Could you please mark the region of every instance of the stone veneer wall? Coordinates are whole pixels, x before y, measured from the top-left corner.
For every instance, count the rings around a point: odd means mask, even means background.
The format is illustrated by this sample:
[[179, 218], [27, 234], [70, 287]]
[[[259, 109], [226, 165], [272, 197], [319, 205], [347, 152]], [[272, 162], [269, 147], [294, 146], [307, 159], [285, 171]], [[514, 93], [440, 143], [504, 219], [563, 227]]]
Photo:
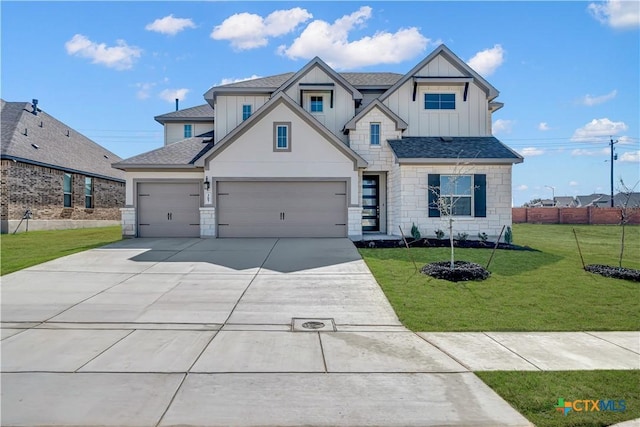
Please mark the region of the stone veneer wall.
[[216, 237], [216, 222], [215, 207], [200, 207], [200, 238], [207, 238]]
[[10, 160], [2, 160], [0, 185], [1, 189], [0, 218], [5, 224], [10, 220], [20, 220], [27, 209], [31, 210], [33, 220], [120, 220], [120, 208], [124, 206], [125, 190], [125, 183], [114, 181], [93, 177], [94, 193], [94, 208], [85, 209], [84, 179], [85, 175], [73, 173], [73, 186], [72, 207], [65, 209], [63, 201], [63, 191], [64, 171]]
[[[512, 222], [511, 165], [478, 165], [466, 167], [461, 172], [465, 174], [486, 174], [487, 189], [486, 218], [464, 217], [456, 217], [453, 225], [454, 235], [460, 232], [468, 233], [470, 239], [477, 239], [477, 233], [483, 233], [496, 238], [504, 225], [511, 226]], [[435, 235], [435, 230], [440, 229], [448, 233], [448, 221], [442, 218], [428, 218], [428, 174], [451, 174], [456, 166], [434, 165], [400, 165], [401, 194], [400, 223], [405, 234], [409, 235], [413, 223], [417, 225], [423, 237], [431, 237]]]

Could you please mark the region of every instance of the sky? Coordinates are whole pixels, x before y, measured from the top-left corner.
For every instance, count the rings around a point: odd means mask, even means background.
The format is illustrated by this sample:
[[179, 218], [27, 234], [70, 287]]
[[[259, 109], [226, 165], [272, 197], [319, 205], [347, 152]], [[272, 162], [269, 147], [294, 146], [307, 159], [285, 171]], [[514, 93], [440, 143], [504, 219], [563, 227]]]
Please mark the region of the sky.
[[442, 42], [501, 92], [496, 101], [506, 104], [493, 115], [493, 134], [525, 157], [525, 162], [513, 167], [513, 202], [516, 207], [532, 199], [610, 192], [610, 139], [615, 140], [614, 183], [618, 190], [620, 178], [630, 188], [640, 181], [640, 4], [638, 0], [585, 1], [403, 2], [372, 1], [244, 2], [110, 1], [40, 2], [3, 0], [0, 5], [1, 43], [0, 94], [5, 101], [39, 101], [40, 108], [123, 158], [130, 157], [163, 146], [163, 127], [152, 118], [175, 110], [175, 98], [180, 98], [180, 109], [205, 103], [203, 95], [211, 86], [298, 70], [317, 55], [338, 71], [380, 71], [406, 73]]

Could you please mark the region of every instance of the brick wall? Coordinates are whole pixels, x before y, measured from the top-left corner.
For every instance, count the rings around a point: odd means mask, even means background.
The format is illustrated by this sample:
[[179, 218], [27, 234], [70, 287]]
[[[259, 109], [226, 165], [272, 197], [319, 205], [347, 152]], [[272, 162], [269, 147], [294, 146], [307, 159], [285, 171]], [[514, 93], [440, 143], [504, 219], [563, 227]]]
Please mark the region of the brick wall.
[[93, 178], [94, 193], [94, 207], [90, 209], [85, 209], [85, 192], [84, 188], [85, 176], [81, 174], [72, 174], [73, 185], [72, 208], [64, 208], [63, 190], [64, 172], [60, 170], [8, 160], [1, 160], [1, 220], [20, 220], [26, 210], [31, 209], [33, 220], [57, 220], [61, 219], [82, 220], [120, 220], [120, 208], [124, 206], [125, 192], [125, 184], [100, 178]]
[[[621, 208], [615, 208], [588, 207], [578, 208], [557, 208], [548, 207], [544, 208], [513, 208], [513, 223], [520, 223], [561, 224], [620, 224]], [[629, 224], [640, 224], [640, 209], [629, 209]]]

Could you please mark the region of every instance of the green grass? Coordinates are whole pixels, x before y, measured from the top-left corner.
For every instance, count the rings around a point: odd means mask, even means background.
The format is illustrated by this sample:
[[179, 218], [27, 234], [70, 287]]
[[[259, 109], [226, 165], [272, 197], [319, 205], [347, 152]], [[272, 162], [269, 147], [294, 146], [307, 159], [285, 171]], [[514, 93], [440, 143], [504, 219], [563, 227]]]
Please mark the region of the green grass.
[[[479, 377], [506, 400], [519, 412], [538, 427], [588, 427], [605, 426], [632, 419], [640, 418], [640, 370], [632, 371], [580, 371], [534, 372], [503, 371], [497, 372], [476, 372]], [[625, 400], [626, 410], [621, 412], [607, 411], [570, 411], [566, 416], [555, 410], [559, 398], [563, 398], [566, 403], [578, 400]], [[584, 404], [578, 404], [577, 408], [581, 409]]]
[[[535, 248], [538, 252], [497, 250], [490, 268], [491, 278], [480, 282], [451, 282], [435, 279], [416, 272], [406, 248], [382, 249], [359, 249], [361, 253], [404, 325], [415, 331], [527, 331], [640, 330], [640, 283], [608, 278], [583, 271], [572, 230], [575, 226], [586, 263], [618, 265], [620, 226], [580, 226], [517, 224], [513, 227], [514, 243]], [[640, 268], [640, 227], [629, 225], [626, 229], [626, 247], [623, 267]], [[448, 260], [449, 248], [412, 248], [410, 253], [420, 267], [429, 262]], [[492, 251], [485, 249], [456, 249], [456, 259], [476, 262], [485, 266]]]
[[109, 227], [48, 231], [32, 231], [25, 233], [3, 235], [1, 239], [1, 275], [3, 275], [67, 255], [83, 251], [121, 240], [121, 228], [118, 226]]

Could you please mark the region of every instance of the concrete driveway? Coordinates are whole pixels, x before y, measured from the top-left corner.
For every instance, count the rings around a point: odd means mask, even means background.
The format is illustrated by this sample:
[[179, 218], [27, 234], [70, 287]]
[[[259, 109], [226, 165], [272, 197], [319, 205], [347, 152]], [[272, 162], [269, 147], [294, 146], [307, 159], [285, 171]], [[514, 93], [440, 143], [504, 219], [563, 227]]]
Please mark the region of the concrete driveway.
[[466, 368], [433, 345], [402, 327], [380, 288], [351, 242], [345, 239], [133, 239], [63, 258], [2, 277], [2, 425], [198, 426], [299, 425], [347, 426], [354, 425], [467, 425], [518, 426], [530, 424]]

